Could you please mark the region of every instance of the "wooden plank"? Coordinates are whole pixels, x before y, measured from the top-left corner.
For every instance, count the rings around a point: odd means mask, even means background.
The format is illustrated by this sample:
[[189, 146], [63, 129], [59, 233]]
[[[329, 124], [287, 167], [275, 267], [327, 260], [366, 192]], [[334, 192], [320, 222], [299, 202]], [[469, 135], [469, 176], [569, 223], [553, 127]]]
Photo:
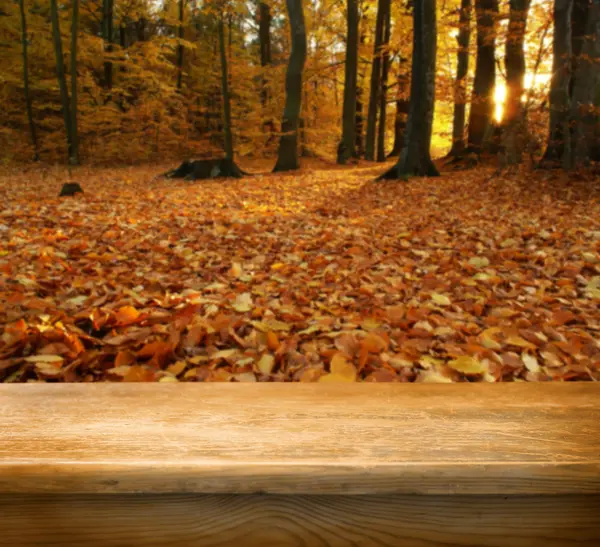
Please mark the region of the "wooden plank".
[[160, 547], [294, 547], [305, 546], [336, 547], [459, 547], [597, 547], [600, 543], [600, 496], [520, 496], [507, 498], [500, 496], [392, 496], [178, 495], [45, 495], [0, 495], [0, 544], [13, 547], [51, 546], [60, 547]]
[[420, 385], [386, 384], [340, 385], [272, 384], [85, 384], [50, 384], [0, 385], [0, 492], [126, 493], [131, 492], [160, 493], [401, 494], [517, 494], [600, 493], [600, 385], [591, 383]]

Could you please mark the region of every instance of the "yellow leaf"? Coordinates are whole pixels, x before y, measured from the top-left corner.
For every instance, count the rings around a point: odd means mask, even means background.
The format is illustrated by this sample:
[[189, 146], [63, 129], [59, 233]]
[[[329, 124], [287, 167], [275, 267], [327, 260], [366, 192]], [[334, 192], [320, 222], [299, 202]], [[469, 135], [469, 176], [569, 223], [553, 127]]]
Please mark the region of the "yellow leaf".
[[273, 355], [269, 354], [264, 354], [257, 363], [257, 367], [261, 373], [267, 375], [271, 374], [273, 368], [275, 363], [275, 359]]
[[489, 266], [490, 262], [488, 258], [484, 257], [473, 257], [469, 260], [469, 264], [477, 268], [481, 268]]
[[433, 293], [430, 298], [437, 304], [443, 306], [450, 306], [451, 304], [451, 300], [445, 295], [437, 293]]
[[497, 327], [493, 327], [485, 330], [479, 336], [481, 343], [486, 349], [501, 350], [502, 346], [493, 336], [499, 333], [503, 330]]
[[35, 369], [37, 373], [47, 377], [54, 377], [59, 376], [62, 372], [59, 364], [58, 368], [55, 364], [48, 362], [37, 362], [35, 365]]
[[361, 322], [361, 328], [366, 331], [369, 331], [374, 330], [380, 327], [381, 323], [374, 318], [367, 318]]
[[537, 346], [527, 341], [521, 337], [517, 335], [513, 335], [506, 338], [505, 343], [511, 345], [523, 348], [532, 349], [536, 350]]
[[539, 364], [537, 358], [533, 355], [526, 353], [521, 354], [521, 359], [525, 365], [526, 368], [531, 372], [538, 372], [540, 369]]
[[428, 370], [422, 372], [419, 377], [419, 380], [424, 383], [453, 383], [451, 379], [443, 375], [436, 371], [432, 370]]
[[174, 376], [170, 376], [166, 375], [168, 376], [162, 376], [158, 381], [163, 383], [168, 382], [173, 382], [177, 383], [179, 380]]
[[475, 358], [474, 357], [465, 355], [466, 356], [461, 356], [449, 362], [448, 361], [448, 366], [457, 371], [467, 375], [474, 374], [483, 374], [488, 370], [486, 365]]
[[186, 368], [187, 364], [184, 360], [179, 360], [172, 364], [167, 367], [167, 372], [176, 376], [180, 375]]
[[356, 370], [352, 364], [348, 362], [342, 353], [336, 353], [331, 360], [330, 367], [331, 373], [323, 376], [319, 378], [319, 382], [334, 382], [332, 383], [343, 382], [350, 383], [356, 381]]
[[252, 298], [250, 293], [240, 293], [236, 298], [232, 306], [235, 311], [242, 313], [247, 312], [252, 310], [253, 306]]
[[61, 364], [64, 360], [63, 356], [55, 355], [34, 355], [25, 358], [25, 361], [29, 362], [38, 363], [54, 363]]

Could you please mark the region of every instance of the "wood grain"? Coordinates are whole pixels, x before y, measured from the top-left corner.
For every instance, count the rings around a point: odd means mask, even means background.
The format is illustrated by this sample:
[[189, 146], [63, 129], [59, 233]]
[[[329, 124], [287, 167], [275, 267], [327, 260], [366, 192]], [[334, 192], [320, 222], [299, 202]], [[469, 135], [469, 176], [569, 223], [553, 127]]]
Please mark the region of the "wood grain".
[[194, 495], [76, 495], [0, 495], [0, 544], [12, 547], [50, 546], [59, 547], [261, 547], [541, 547], [597, 547], [600, 543], [600, 496], [518, 496], [514, 497], [474, 496], [376, 496]]
[[199, 493], [346, 494], [600, 494], [600, 385], [592, 383], [551, 383], [545, 384], [488, 384], [416, 385], [180, 384], [50, 384], [0, 385], [0, 493]]

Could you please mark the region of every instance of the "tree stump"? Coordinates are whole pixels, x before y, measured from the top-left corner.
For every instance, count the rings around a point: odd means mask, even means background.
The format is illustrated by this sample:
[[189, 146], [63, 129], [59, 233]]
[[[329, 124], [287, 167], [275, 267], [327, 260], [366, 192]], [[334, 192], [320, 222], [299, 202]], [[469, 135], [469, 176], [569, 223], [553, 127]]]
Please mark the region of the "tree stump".
[[183, 178], [190, 181], [215, 178], [241, 178], [250, 174], [243, 171], [231, 160], [227, 158], [214, 159], [186, 160], [177, 168], [164, 174], [166, 178]]
[[70, 182], [72, 183], [64, 183], [60, 192], [59, 197], [68, 196], [73, 196], [78, 193], [83, 193], [83, 189], [81, 187], [79, 183]]

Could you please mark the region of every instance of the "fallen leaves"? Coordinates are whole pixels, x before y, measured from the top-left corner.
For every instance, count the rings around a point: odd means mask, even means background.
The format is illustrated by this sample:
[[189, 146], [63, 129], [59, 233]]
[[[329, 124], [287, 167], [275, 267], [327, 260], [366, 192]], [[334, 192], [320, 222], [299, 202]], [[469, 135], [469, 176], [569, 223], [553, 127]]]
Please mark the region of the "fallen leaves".
[[[435, 382], [600, 380], [600, 244], [599, 205], [583, 191], [567, 204], [559, 192], [540, 209], [535, 180], [523, 186], [511, 179], [493, 179], [479, 171], [444, 177], [437, 184], [415, 178], [403, 185], [372, 183], [374, 171], [362, 167], [341, 171], [319, 170], [288, 177], [272, 176], [207, 185], [152, 180], [140, 169], [131, 171], [126, 188], [113, 176], [105, 185], [98, 174], [98, 192], [73, 200], [39, 199], [48, 183], [36, 178], [36, 194], [13, 192], [0, 214], [1, 235], [0, 252], [0, 381], [161, 381]], [[0, 179], [0, 193], [6, 184], [19, 188], [12, 178]]]

